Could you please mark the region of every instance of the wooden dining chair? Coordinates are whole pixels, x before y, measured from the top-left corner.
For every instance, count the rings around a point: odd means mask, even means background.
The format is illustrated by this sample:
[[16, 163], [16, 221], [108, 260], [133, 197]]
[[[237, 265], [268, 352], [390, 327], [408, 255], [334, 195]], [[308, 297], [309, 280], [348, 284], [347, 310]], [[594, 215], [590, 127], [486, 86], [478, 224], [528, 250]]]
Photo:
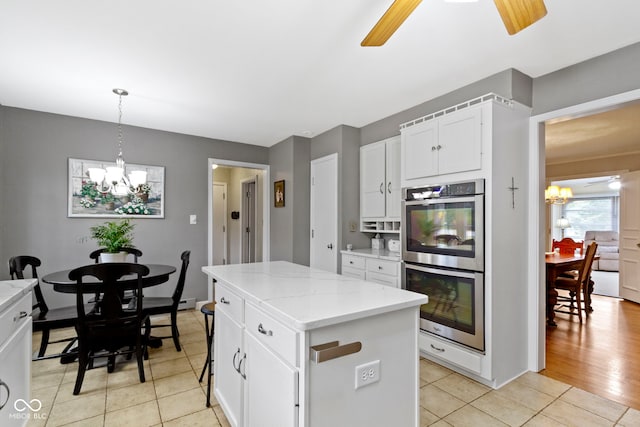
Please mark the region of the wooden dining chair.
[[575, 241], [568, 237], [558, 241], [554, 239], [552, 241], [552, 250], [559, 249], [560, 254], [573, 255], [579, 250], [579, 254], [583, 256], [584, 250], [584, 241]]
[[[76, 307], [78, 320], [76, 327], [78, 338], [78, 370], [73, 395], [79, 395], [86, 370], [92, 367], [94, 359], [107, 357], [107, 372], [114, 372], [116, 356], [136, 354], [140, 382], [145, 382], [143, 361], [148, 330], [142, 332], [146, 317], [142, 311], [142, 276], [149, 274], [149, 268], [141, 264], [127, 263], [104, 263], [88, 265], [74, 269], [69, 274], [69, 279], [76, 281]], [[137, 274], [137, 297], [134, 309], [124, 309], [117, 281], [123, 276], [129, 274]], [[86, 311], [84, 301], [85, 290], [83, 280], [88, 275], [96, 278], [101, 282], [98, 286], [103, 296], [97, 310]]]
[[[566, 313], [578, 316], [582, 324], [582, 311], [584, 310], [587, 317], [589, 316], [590, 297], [589, 288], [591, 269], [597, 247], [597, 243], [593, 242], [587, 247], [586, 254], [576, 277], [569, 277], [561, 276], [557, 278], [554, 283], [555, 288], [569, 291], [569, 297], [558, 297], [558, 301], [561, 301], [560, 307], [565, 309], [555, 309], [556, 312]], [[565, 302], [569, 302], [568, 306]]]
[[[34, 332], [40, 331], [42, 335], [37, 356], [33, 357], [33, 360], [40, 360], [60, 357], [64, 356], [76, 340], [75, 336], [54, 341], [50, 341], [50, 334], [51, 330], [74, 327], [77, 322], [76, 306], [63, 307], [50, 309], [47, 304], [43, 295], [38, 278], [37, 267], [41, 267], [41, 261], [37, 257], [25, 255], [11, 257], [9, 260], [9, 270], [11, 279], [25, 279], [25, 272], [30, 270], [31, 278], [38, 280], [33, 289], [36, 301], [32, 306], [32, 326]], [[48, 345], [62, 342], [69, 342], [62, 352], [45, 356]]]
[[179, 339], [179, 332], [177, 322], [177, 312], [184, 288], [187, 269], [189, 265], [190, 255], [190, 250], [185, 250], [181, 255], [182, 266], [178, 280], [172, 296], [170, 297], [148, 297], [144, 298], [143, 309], [144, 313], [148, 316], [163, 314], [170, 314], [170, 324], [151, 324], [150, 318], [147, 318], [147, 327], [154, 328], [171, 327], [171, 335], [161, 336], [153, 336], [161, 339], [172, 338], [177, 351], [181, 351]]

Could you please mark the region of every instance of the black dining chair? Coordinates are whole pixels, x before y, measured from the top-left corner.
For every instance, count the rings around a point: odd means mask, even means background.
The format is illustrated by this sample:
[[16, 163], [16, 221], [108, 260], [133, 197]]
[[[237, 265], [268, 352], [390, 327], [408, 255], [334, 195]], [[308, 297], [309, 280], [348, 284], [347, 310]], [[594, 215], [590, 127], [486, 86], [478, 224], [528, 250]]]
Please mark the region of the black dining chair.
[[172, 338], [177, 351], [181, 351], [179, 339], [179, 332], [177, 324], [177, 312], [184, 288], [187, 270], [190, 258], [190, 250], [185, 250], [181, 255], [182, 265], [179, 278], [172, 296], [170, 297], [145, 297], [143, 301], [143, 311], [148, 316], [160, 314], [170, 314], [171, 320], [171, 324], [151, 324], [150, 319], [147, 319], [147, 325], [151, 328], [171, 327], [171, 335], [155, 337], [161, 339]]
[[[37, 271], [37, 267], [41, 267], [41, 261], [37, 257], [25, 255], [10, 257], [9, 264], [10, 277], [13, 279], [25, 279], [24, 272], [30, 270], [31, 278], [38, 280], [33, 289], [35, 297], [36, 303], [32, 305], [32, 326], [34, 332], [40, 331], [42, 334], [40, 345], [37, 356], [32, 360], [39, 360], [60, 357], [64, 356], [75, 342], [76, 337], [65, 338], [60, 340], [50, 341], [50, 334], [51, 330], [74, 327], [77, 322], [76, 306], [63, 307], [50, 309], [47, 305], [40, 286]], [[53, 354], [45, 356], [48, 345], [68, 341], [69, 343], [61, 353]]]
[[[138, 263], [138, 258], [143, 256], [142, 252], [139, 249], [135, 248], [126, 247], [121, 249], [121, 251], [133, 255], [134, 259], [134, 263]], [[101, 254], [106, 251], [106, 248], [100, 248], [90, 253], [89, 258], [95, 260], [95, 263], [99, 263], [99, 259]]]
[[[76, 327], [78, 338], [78, 370], [73, 395], [79, 395], [86, 370], [92, 367], [94, 359], [107, 357], [108, 372], [114, 372], [116, 356], [136, 354], [140, 382], [145, 382], [143, 359], [146, 350], [145, 345], [148, 334], [148, 329], [143, 330], [146, 317], [142, 311], [142, 277], [149, 273], [149, 268], [141, 264], [127, 263], [105, 263], [103, 264], [92, 264], [74, 269], [69, 274], [69, 279], [76, 281], [76, 305], [78, 321]], [[134, 302], [135, 308], [124, 310], [117, 280], [128, 274], [137, 274], [137, 298]], [[88, 284], [82, 281], [87, 275], [96, 278], [101, 282], [97, 285], [91, 282], [92, 289], [97, 286], [103, 296], [95, 310], [87, 312], [84, 303], [85, 288]]]
[[[133, 257], [134, 263], [138, 263], [138, 258], [142, 257], [143, 253], [139, 249], [130, 247], [122, 247], [121, 251], [134, 256]], [[90, 259], [94, 259], [96, 264], [100, 262], [100, 255], [106, 251], [106, 248], [100, 248], [93, 251], [89, 254]], [[125, 291], [122, 296], [125, 303], [130, 301], [135, 295], [135, 291]], [[89, 302], [94, 302], [99, 300], [100, 296], [99, 294], [96, 294], [94, 299]]]

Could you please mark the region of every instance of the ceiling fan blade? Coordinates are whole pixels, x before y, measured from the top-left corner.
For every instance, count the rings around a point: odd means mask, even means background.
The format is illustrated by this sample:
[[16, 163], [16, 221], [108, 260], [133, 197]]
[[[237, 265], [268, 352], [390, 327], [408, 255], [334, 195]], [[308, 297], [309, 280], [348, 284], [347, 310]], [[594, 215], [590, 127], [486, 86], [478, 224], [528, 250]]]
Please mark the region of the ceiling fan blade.
[[509, 35], [513, 35], [534, 23], [546, 15], [547, 11], [543, 0], [493, 0], [498, 10]]
[[389, 8], [372, 29], [361, 43], [361, 46], [382, 46], [394, 33], [405, 20], [421, 2], [423, 0], [395, 0]]

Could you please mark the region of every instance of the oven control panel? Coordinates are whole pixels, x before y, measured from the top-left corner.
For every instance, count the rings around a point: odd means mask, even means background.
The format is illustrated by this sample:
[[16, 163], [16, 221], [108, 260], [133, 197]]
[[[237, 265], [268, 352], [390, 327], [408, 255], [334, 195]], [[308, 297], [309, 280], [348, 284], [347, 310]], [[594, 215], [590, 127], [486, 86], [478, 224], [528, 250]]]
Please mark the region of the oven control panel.
[[405, 189], [405, 200], [409, 201], [414, 200], [419, 200], [436, 198], [453, 197], [466, 196], [480, 194], [484, 194], [484, 179], [480, 179], [468, 182], [461, 182], [412, 188]]

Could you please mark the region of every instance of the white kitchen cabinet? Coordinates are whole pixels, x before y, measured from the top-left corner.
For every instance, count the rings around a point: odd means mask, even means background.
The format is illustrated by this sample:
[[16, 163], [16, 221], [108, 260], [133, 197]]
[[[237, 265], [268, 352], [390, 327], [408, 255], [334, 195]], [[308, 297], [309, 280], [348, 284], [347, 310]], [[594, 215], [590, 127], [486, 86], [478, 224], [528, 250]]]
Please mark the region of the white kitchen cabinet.
[[214, 393], [219, 403], [224, 409], [230, 424], [235, 427], [243, 426], [243, 404], [244, 380], [243, 376], [246, 369], [246, 356], [243, 343], [243, 325], [232, 318], [234, 309], [238, 308], [241, 317], [242, 307], [235, 307], [243, 303], [242, 299], [232, 294], [224, 287], [216, 286], [216, 298], [214, 362]]
[[401, 180], [404, 186], [410, 186], [411, 181], [426, 177], [436, 176], [481, 169], [482, 165], [482, 110], [478, 105], [453, 111], [412, 124], [406, 124], [401, 128], [402, 146], [401, 150], [402, 176]]
[[400, 288], [401, 284], [400, 269], [400, 258], [399, 254], [395, 255], [387, 250], [360, 249], [349, 251], [341, 251], [342, 257], [342, 275], [369, 281], [393, 287]]
[[[31, 374], [32, 330], [31, 308], [32, 294], [31, 290], [36, 281], [32, 279], [25, 280], [0, 281], [0, 425], [10, 427], [27, 425], [31, 419], [37, 423], [45, 419], [46, 415], [37, 400], [32, 401], [30, 397]], [[23, 401], [32, 405], [35, 409], [31, 412]]]
[[398, 136], [361, 147], [360, 152], [360, 205], [361, 231], [380, 232], [399, 232], [401, 195], [400, 168], [400, 137]]
[[285, 427], [294, 427], [298, 425], [298, 370], [286, 362], [271, 348], [261, 342], [253, 333], [245, 331], [245, 340], [247, 355], [246, 375], [247, 379], [245, 386], [246, 422], [246, 426]]

